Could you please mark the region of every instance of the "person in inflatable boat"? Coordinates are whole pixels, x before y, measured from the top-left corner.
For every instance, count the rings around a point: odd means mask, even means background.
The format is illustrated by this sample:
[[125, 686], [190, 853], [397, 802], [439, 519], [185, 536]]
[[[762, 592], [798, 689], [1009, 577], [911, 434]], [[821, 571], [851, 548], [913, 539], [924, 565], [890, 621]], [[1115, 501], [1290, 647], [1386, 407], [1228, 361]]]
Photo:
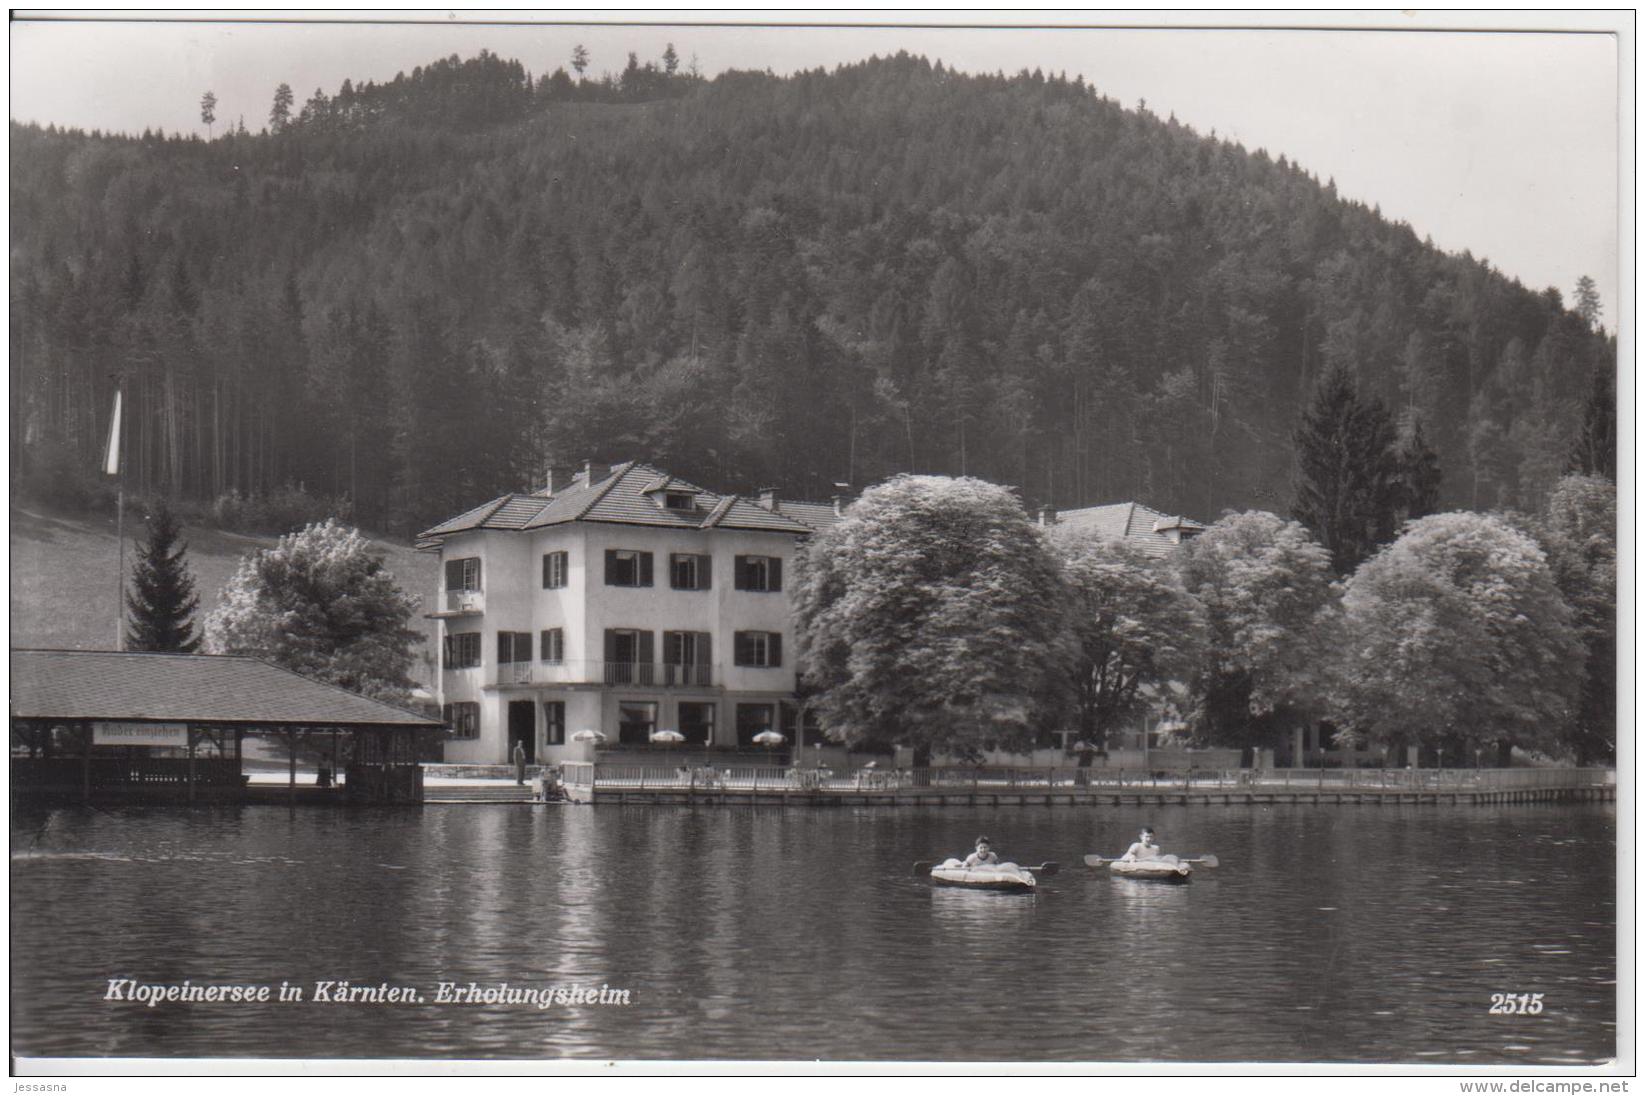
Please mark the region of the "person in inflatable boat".
[[1161, 850], [1154, 842], [1154, 831], [1150, 828], [1145, 827], [1140, 832], [1138, 841], [1132, 843], [1121, 859], [1129, 861], [1159, 859], [1161, 855]]
[[991, 849], [991, 842], [987, 836], [979, 836], [976, 841], [975, 851], [965, 859], [962, 866], [967, 869], [982, 867], [999, 865], [999, 858]]

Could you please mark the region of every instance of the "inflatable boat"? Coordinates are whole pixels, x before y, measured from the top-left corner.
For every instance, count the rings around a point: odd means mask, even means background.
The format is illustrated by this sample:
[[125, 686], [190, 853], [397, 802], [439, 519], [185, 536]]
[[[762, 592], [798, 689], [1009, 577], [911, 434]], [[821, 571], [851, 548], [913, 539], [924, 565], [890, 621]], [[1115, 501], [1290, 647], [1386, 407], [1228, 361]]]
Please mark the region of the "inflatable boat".
[[1128, 861], [1121, 859], [1112, 861], [1109, 866], [1112, 874], [1129, 878], [1170, 883], [1189, 883], [1192, 870], [1191, 865], [1180, 861], [1174, 856], [1168, 855], [1158, 859]]
[[930, 876], [933, 883], [938, 885], [1004, 892], [1032, 892], [1037, 884], [1033, 874], [1013, 863], [1004, 863], [984, 868], [965, 868], [960, 860], [951, 858], [931, 869]]

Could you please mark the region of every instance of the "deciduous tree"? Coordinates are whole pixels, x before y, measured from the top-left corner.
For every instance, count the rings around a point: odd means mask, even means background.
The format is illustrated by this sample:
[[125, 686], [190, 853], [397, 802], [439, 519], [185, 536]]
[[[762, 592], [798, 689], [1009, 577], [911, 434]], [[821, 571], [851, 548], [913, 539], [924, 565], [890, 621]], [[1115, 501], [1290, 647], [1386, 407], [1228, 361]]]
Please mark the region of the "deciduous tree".
[[402, 702], [408, 698], [415, 647], [423, 637], [409, 626], [420, 605], [418, 598], [403, 591], [360, 532], [329, 519], [281, 538], [276, 546], [246, 556], [223, 591], [220, 604], [206, 620], [206, 646], [211, 653], [252, 654], [311, 677], [378, 699]]
[[1070, 653], [1058, 567], [1042, 535], [1008, 489], [974, 479], [903, 475], [865, 492], [849, 509], [844, 520], [812, 541], [804, 553], [796, 596], [797, 628], [805, 681], [816, 690], [816, 707], [827, 733], [846, 742], [896, 742], [914, 747], [916, 767], [926, 764], [933, 749], [967, 753], [989, 746], [1027, 746], [1039, 731], [1060, 725], [1069, 713]]
[[1568, 740], [1581, 764], [1614, 764], [1616, 747], [1617, 669], [1616, 665], [1617, 599], [1616, 488], [1613, 482], [1597, 476], [1569, 475], [1561, 479], [1551, 495], [1541, 525], [1541, 537], [1555, 581], [1574, 613], [1574, 624], [1586, 654], [1582, 692]]
[[1344, 592], [1345, 638], [1334, 696], [1337, 717], [1351, 735], [1385, 745], [1412, 741], [1445, 749], [1454, 756], [1494, 744], [1556, 749], [1573, 718], [1582, 678], [1582, 650], [1570, 609], [1561, 596], [1543, 552], [1532, 537], [1495, 516], [1458, 512], [1432, 515], [1411, 524], [1400, 538], [1357, 570]]

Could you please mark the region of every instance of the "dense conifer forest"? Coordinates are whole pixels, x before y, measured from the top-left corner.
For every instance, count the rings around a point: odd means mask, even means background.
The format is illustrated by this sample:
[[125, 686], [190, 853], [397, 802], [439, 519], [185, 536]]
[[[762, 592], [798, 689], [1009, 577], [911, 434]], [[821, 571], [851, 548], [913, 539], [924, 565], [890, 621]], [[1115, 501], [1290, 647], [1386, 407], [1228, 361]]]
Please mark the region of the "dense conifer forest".
[[786, 77], [736, 71], [711, 80], [634, 58], [619, 76], [530, 75], [517, 63], [487, 54], [439, 61], [390, 82], [272, 97], [270, 119], [217, 127], [215, 138], [100, 134], [12, 124], [11, 428], [14, 487], [72, 499], [94, 488], [116, 381], [126, 383], [128, 488], [197, 505], [291, 492], [350, 502], [356, 521], [402, 535], [506, 490], [540, 487], [546, 466], [639, 456], [712, 487], [819, 497], [903, 471], [976, 475], [1020, 487], [1025, 502], [1070, 507], [1131, 498], [1208, 520], [1229, 508], [1286, 509], [1292, 496], [1295, 429], [1318, 376], [1342, 364], [1405, 432], [1419, 424], [1440, 458], [1442, 507], [1536, 509], [1570, 461], [1587, 406], [1611, 385], [1616, 349], [1592, 313], [1506, 278], [1477, 257], [1446, 254], [1278, 154], [1246, 149], [1042, 72], [972, 77], [908, 55]]

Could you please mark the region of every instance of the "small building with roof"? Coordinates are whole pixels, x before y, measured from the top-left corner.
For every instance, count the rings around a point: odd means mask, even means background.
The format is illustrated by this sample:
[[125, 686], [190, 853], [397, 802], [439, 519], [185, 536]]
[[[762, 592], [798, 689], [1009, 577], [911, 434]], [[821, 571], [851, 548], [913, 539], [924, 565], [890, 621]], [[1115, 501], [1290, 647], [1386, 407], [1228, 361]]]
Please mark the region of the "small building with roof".
[[1122, 539], [1150, 555], [1161, 558], [1168, 556], [1188, 540], [1204, 531], [1207, 526], [1191, 519], [1166, 514], [1136, 502], [1123, 502], [1058, 512], [1047, 508], [1040, 511], [1040, 523], [1057, 525], [1104, 539]]
[[492, 764], [510, 761], [518, 746], [531, 764], [587, 757], [587, 741], [643, 748], [660, 739], [708, 749], [758, 749], [756, 737], [771, 731], [793, 741], [797, 712], [792, 614], [786, 592], [797, 543], [839, 518], [839, 504], [782, 502], [773, 491], [751, 497], [718, 493], [638, 461], [551, 472], [546, 487], [533, 493], [504, 495], [423, 531], [417, 545], [440, 554], [442, 585], [433, 614], [440, 627], [439, 701], [451, 731], [445, 750], [447, 761]]
[[12, 745], [11, 772], [13, 793], [97, 796], [144, 795], [174, 798], [236, 798], [243, 793], [243, 741], [249, 734], [283, 740], [290, 763], [290, 787], [295, 792], [298, 739], [327, 738], [337, 759], [347, 756], [346, 775], [337, 797], [360, 803], [421, 802], [423, 742], [439, 733], [440, 721], [318, 681], [252, 657], [102, 651], [14, 649], [10, 655]]

